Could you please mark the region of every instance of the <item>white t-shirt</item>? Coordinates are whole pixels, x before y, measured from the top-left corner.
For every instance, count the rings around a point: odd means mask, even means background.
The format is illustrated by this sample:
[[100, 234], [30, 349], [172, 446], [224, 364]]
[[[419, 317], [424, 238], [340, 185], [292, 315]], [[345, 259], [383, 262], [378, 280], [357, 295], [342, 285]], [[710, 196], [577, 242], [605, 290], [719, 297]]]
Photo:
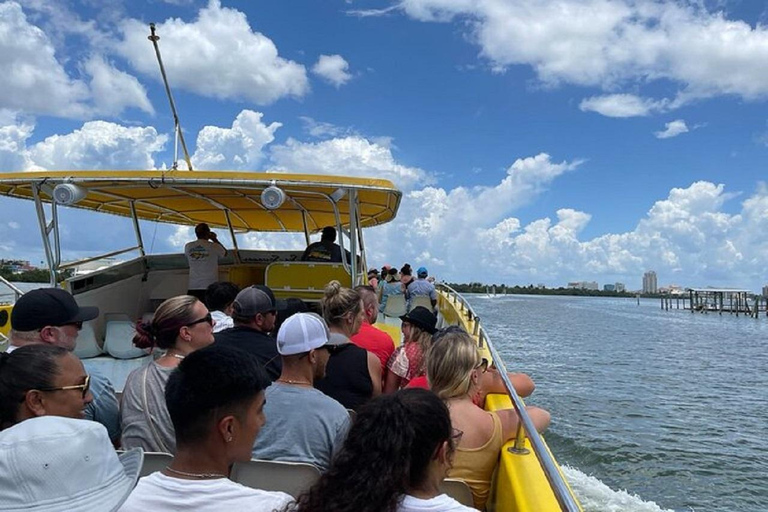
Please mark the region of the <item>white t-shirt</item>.
[[454, 499], [445, 494], [429, 499], [421, 499], [409, 495], [405, 495], [396, 512], [477, 512], [477, 509], [464, 506]]
[[211, 312], [212, 317], [215, 322], [215, 324], [213, 328], [213, 332], [216, 333], [229, 328], [234, 327], [233, 318], [220, 311], [216, 310]]
[[269, 492], [247, 487], [226, 478], [206, 480], [187, 480], [170, 477], [160, 472], [156, 472], [140, 479], [137, 485], [124, 504], [118, 510], [119, 512], [180, 511], [213, 512], [228, 512], [241, 510], [270, 512], [281, 509], [294, 499], [289, 495], [281, 492]]
[[218, 281], [218, 259], [226, 254], [226, 250], [222, 245], [206, 240], [197, 239], [185, 245], [185, 253], [189, 266], [189, 280], [188, 289], [193, 290], [202, 290], [207, 288], [211, 284]]

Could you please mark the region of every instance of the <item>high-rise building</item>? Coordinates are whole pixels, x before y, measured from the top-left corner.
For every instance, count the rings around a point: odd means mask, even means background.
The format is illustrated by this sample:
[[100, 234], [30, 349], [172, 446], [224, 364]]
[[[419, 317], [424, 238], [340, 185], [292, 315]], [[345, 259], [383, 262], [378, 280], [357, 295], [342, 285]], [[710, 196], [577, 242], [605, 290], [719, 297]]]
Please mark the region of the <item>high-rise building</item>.
[[764, 297], [768, 297], [768, 285], [764, 285], [762, 289], [762, 294]]
[[625, 284], [623, 283], [618, 282], [616, 283], [615, 284], [615, 291], [618, 292], [625, 292], [626, 290]]
[[611, 292], [615, 291], [615, 285], [613, 284], [606, 284], [603, 286], [603, 290], [606, 291]]
[[658, 292], [657, 277], [655, 271], [650, 270], [646, 272], [643, 276], [643, 293], [648, 294], [654, 294]]

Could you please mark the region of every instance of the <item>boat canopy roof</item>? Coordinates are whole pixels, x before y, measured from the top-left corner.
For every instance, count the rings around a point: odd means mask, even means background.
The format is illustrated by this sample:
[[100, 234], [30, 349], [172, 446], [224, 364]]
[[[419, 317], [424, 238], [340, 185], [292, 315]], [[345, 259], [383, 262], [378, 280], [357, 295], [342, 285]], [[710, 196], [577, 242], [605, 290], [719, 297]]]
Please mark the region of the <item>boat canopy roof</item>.
[[[0, 195], [24, 199], [34, 199], [32, 187], [38, 184], [41, 201], [50, 203], [54, 186], [65, 183], [73, 183], [88, 193], [71, 207], [130, 217], [133, 202], [138, 219], [191, 226], [204, 222], [213, 227], [225, 228], [228, 224], [225, 211], [229, 211], [232, 228], [237, 231], [268, 231], [301, 232], [310, 231], [336, 225], [334, 202], [338, 209], [342, 225], [349, 226], [349, 193], [357, 194], [361, 227], [368, 227], [386, 223], [395, 217], [402, 193], [388, 180], [320, 175], [222, 171], [81, 171], [56, 171], [0, 173]], [[271, 211], [262, 204], [261, 193], [268, 186], [276, 186], [285, 193], [286, 199], [280, 207]]]

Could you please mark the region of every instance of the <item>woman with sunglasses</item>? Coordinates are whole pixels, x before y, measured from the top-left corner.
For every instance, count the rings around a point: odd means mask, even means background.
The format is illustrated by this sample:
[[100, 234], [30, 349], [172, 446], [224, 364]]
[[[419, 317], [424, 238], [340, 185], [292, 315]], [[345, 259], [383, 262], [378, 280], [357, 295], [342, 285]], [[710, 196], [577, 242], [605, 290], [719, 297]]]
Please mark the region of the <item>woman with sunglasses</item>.
[[52, 345], [35, 344], [21, 347], [10, 353], [0, 353], [0, 431], [29, 418], [49, 415], [73, 418], [84, 418], [84, 408], [94, 399], [89, 391], [90, 379], [79, 359], [66, 349]]
[[124, 449], [140, 447], [147, 451], [175, 453], [175, 440], [173, 426], [165, 402], [165, 387], [171, 373], [188, 354], [213, 343], [213, 320], [211, 314], [203, 303], [193, 296], [183, 295], [168, 299], [159, 306], [150, 322], [137, 322], [133, 344], [140, 348], [159, 348], [165, 351], [161, 356], [146, 365], [131, 372], [126, 382], [122, 400], [122, 445]]
[[455, 447], [462, 434], [451, 427], [449, 412], [445, 404], [432, 392], [421, 389], [408, 389], [375, 398], [360, 409], [345, 442], [326, 473], [287, 510], [301, 512], [422, 512], [434, 511], [459, 512], [475, 511], [440, 493], [439, 486], [451, 465]]
[[[458, 445], [453, 465], [447, 476], [464, 480], [471, 488], [476, 509], [484, 510], [489, 495], [492, 476], [498, 463], [500, 450], [505, 442], [515, 436], [519, 419], [514, 409], [510, 409], [488, 412], [479, 407], [473, 400], [481, 386], [481, 381], [487, 369], [487, 360], [481, 358], [478, 348], [471, 336], [463, 331], [454, 331], [447, 334], [431, 348], [427, 362], [427, 375], [432, 391], [445, 401], [448, 407], [453, 427], [462, 431], [463, 435]], [[545, 410], [535, 407], [526, 407], [527, 412], [539, 433], [548, 427], [551, 415]]]

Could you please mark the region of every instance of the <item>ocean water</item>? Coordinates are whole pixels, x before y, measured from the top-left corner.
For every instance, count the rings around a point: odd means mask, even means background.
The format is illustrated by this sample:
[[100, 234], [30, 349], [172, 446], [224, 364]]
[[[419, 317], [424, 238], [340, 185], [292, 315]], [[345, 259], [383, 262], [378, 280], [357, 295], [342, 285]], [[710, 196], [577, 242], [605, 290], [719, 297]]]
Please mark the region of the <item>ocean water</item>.
[[469, 299], [510, 371], [524, 371], [533, 377], [538, 387], [527, 403], [542, 406], [552, 413], [553, 421], [545, 436], [586, 511], [768, 511], [768, 317], [756, 319], [726, 315], [693, 313], [681, 310], [661, 311], [659, 300], [602, 298], [539, 296], [495, 296], [469, 295]]

